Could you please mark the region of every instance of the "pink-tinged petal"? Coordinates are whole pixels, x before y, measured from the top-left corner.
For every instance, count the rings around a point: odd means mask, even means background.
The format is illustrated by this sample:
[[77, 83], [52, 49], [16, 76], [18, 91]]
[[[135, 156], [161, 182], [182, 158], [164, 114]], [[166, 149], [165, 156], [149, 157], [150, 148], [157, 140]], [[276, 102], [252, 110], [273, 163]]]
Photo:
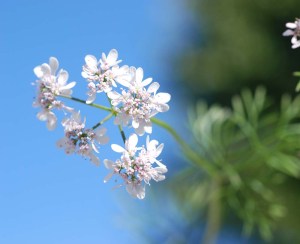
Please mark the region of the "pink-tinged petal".
[[124, 148], [116, 144], [112, 144], [111, 146], [112, 150], [119, 153], [124, 153], [122, 152], [126, 151]]
[[48, 115], [47, 126], [48, 130], [54, 130], [56, 127], [57, 118], [56, 117], [53, 113], [49, 113]]
[[112, 172], [108, 174], [104, 179], [104, 183], [107, 183], [112, 177], [114, 173]]
[[57, 81], [60, 86], [64, 86], [66, 83], [69, 77], [69, 76], [68, 72], [64, 70], [60, 70], [59, 74], [58, 75]]
[[37, 114], [37, 118], [42, 121], [46, 121], [47, 119], [47, 115], [49, 114], [45, 111], [42, 111]]
[[107, 131], [108, 130], [104, 127], [101, 127], [99, 128], [95, 131], [96, 135], [101, 136], [103, 136]]
[[96, 93], [92, 93], [94, 94], [89, 95], [86, 101], [86, 104], [89, 104], [93, 103], [96, 98]]
[[49, 58], [49, 63], [51, 70], [51, 75], [55, 76], [56, 72], [57, 71], [59, 66], [59, 63], [57, 59], [58, 58], [52, 57]]
[[294, 31], [293, 31], [289, 29], [290, 30], [286, 30], [285, 33], [284, 31], [282, 35], [285, 36], [289, 36], [294, 35]]
[[56, 146], [60, 148], [64, 147], [66, 143], [66, 138], [64, 138], [66, 137], [62, 138], [56, 142]]
[[86, 55], [85, 57], [85, 61], [87, 65], [87, 66], [92, 67], [96, 67], [97, 65], [97, 60], [95, 56], [91, 55]]
[[145, 133], [145, 131], [143, 126], [139, 126], [139, 127], [135, 129], [135, 133], [140, 136], [143, 136]]
[[156, 92], [159, 88], [160, 87], [159, 83], [155, 82], [153, 83], [148, 87], [147, 92], [150, 93], [156, 93]]
[[148, 85], [152, 82], [153, 79], [152, 78], [148, 78], [144, 80], [144, 81], [140, 84], [144, 87]]
[[100, 164], [100, 159], [97, 157], [92, 153], [89, 155], [91, 161], [97, 166], [101, 165]]
[[97, 138], [98, 143], [104, 145], [102, 144], [107, 144], [109, 141], [109, 137], [105, 136], [102, 136]]
[[167, 93], [159, 93], [155, 95], [156, 100], [161, 103], [166, 103], [170, 101], [171, 97], [171, 95]]
[[297, 26], [297, 24], [295, 23], [286, 23], [286, 27], [288, 28], [295, 29]]
[[107, 159], [106, 158], [103, 162], [106, 168], [109, 169], [114, 169], [113, 164], [115, 163], [112, 161]]
[[136, 79], [136, 83], [140, 84], [142, 82], [143, 78], [143, 69], [142, 68], [138, 68], [136, 71], [135, 75]]
[[127, 142], [127, 149], [130, 151], [135, 149], [138, 142], [138, 136], [135, 134], [131, 134], [129, 137], [128, 141]]
[[143, 199], [145, 196], [145, 186], [143, 186], [140, 184], [130, 183], [132, 184], [127, 184], [126, 189], [130, 195], [134, 196], [132, 197], [137, 197], [139, 199]]

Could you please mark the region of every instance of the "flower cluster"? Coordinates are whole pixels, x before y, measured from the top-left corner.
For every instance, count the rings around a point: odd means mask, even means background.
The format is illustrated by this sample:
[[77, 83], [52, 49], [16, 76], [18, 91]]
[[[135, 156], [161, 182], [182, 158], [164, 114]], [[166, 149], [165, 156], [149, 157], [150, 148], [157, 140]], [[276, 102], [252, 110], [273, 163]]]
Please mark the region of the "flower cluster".
[[86, 55], [85, 60], [86, 64], [83, 67], [82, 73], [83, 78], [87, 79], [88, 83], [88, 88], [89, 90], [87, 94], [88, 95], [87, 104], [94, 102], [97, 93], [105, 92], [106, 93], [112, 90], [113, 87], [117, 87], [116, 82], [121, 82], [125, 79], [126, 80], [128, 72], [128, 66], [124, 66], [120, 67], [118, 65], [122, 60], [118, 60], [118, 52], [114, 49], [109, 52], [110, 53], [106, 56], [103, 52], [102, 57], [98, 62], [95, 56], [91, 55]]
[[37, 118], [42, 121], [47, 121], [47, 129], [51, 130], [55, 129], [57, 120], [56, 116], [52, 110], [56, 108], [59, 109], [63, 109], [69, 112], [73, 112], [73, 109], [64, 105], [61, 101], [57, 100], [57, 95], [70, 95], [72, 92], [71, 88], [75, 86], [76, 82], [72, 82], [67, 85], [68, 76], [68, 72], [62, 69], [56, 74], [59, 64], [57, 59], [53, 57], [50, 57], [49, 64], [45, 63], [41, 65], [34, 68], [34, 72], [38, 79], [36, 80], [37, 88], [37, 94], [35, 102], [34, 101], [33, 106], [37, 107], [41, 107], [41, 111], [37, 114]]
[[61, 122], [65, 132], [65, 136], [57, 142], [57, 146], [65, 149], [66, 154], [76, 153], [83, 156], [88, 158], [97, 165], [101, 164], [99, 158], [95, 156], [93, 152], [99, 153], [98, 148], [97, 150], [96, 142], [100, 144], [104, 144], [108, 142], [108, 137], [105, 136], [106, 128], [102, 127], [96, 130], [88, 129], [85, 128], [85, 121], [81, 122], [80, 112], [77, 112], [72, 114], [71, 118], [67, 118]]
[[[58, 62], [56, 58], [51, 57], [49, 63], [35, 67], [34, 72], [38, 78], [38, 94], [34, 105], [39, 107], [43, 110], [36, 116], [41, 120], [47, 121], [48, 129], [54, 129], [57, 122], [57, 118], [53, 110], [58, 108], [70, 113], [61, 123], [64, 129], [64, 137], [57, 142], [57, 146], [64, 149], [67, 154], [77, 154], [89, 159], [98, 166], [101, 160], [94, 153], [99, 153], [97, 144], [104, 144], [109, 141], [104, 127], [99, 127], [115, 115], [114, 124], [118, 125], [125, 147], [114, 144], [111, 145], [112, 150], [122, 154], [115, 162], [107, 159], [104, 160], [105, 167], [113, 171], [105, 178], [105, 182], [114, 175], [120, 176], [123, 180], [127, 190], [131, 195], [140, 199], [145, 198], [145, 184], [150, 185], [150, 180], [159, 181], [164, 180], [167, 167], [156, 159], [162, 152], [163, 144], [159, 144], [156, 140], [150, 140], [148, 135], [146, 141], [146, 146], [137, 147], [138, 136], [142, 136], [146, 133], [151, 134], [152, 130], [151, 118], [158, 113], [168, 111], [171, 97], [168, 93], [157, 92], [160, 86], [157, 82], [152, 82], [152, 78], [144, 79], [144, 73], [142, 68], [130, 67], [126, 65], [119, 67], [118, 52], [113, 48], [107, 56], [103, 53], [99, 61], [94, 55], [87, 55], [81, 73], [88, 83], [88, 99], [82, 100], [71, 96], [75, 81], [67, 84], [68, 74], [66, 70], [61, 70], [56, 74], [58, 67]], [[61, 101], [57, 99], [59, 96], [96, 107], [111, 113], [91, 128], [86, 128], [85, 120], [81, 120], [80, 112], [67, 106]], [[103, 93], [108, 99], [110, 107], [105, 107], [94, 102], [98, 93]], [[127, 140], [122, 126], [132, 127], [135, 132]]]
[[131, 120], [132, 127], [136, 130], [135, 131], [138, 135], [142, 135], [146, 132], [148, 133], [152, 133], [152, 125], [150, 119], [159, 112], [164, 112], [168, 111], [169, 107], [166, 103], [170, 101], [170, 95], [167, 93], [156, 93], [160, 85], [156, 82], [152, 83], [146, 90], [145, 86], [149, 85], [153, 80], [149, 78], [143, 81], [143, 69], [141, 68], [136, 69], [133, 67], [130, 69], [132, 77], [130, 81], [123, 81], [121, 85], [126, 86], [127, 90], [122, 90], [121, 94], [115, 91], [108, 92], [108, 96], [111, 100], [111, 104], [115, 107], [114, 108], [118, 113], [115, 120], [115, 124], [121, 124], [127, 126]]
[[[105, 178], [104, 182], [106, 182], [115, 174], [121, 177], [123, 180], [127, 190], [132, 196], [141, 199], [145, 198], [145, 186], [143, 183], [150, 185], [150, 180], [160, 181], [165, 179], [165, 176], [163, 174], [167, 172], [166, 166], [156, 159], [161, 153], [164, 145], [162, 144], [158, 145], [158, 141], [154, 140], [149, 141], [149, 136], [147, 136], [146, 147], [137, 147], [138, 139], [137, 134], [132, 134], [126, 142], [124, 148], [118, 145], [114, 144], [111, 146], [114, 151], [122, 154], [121, 158], [114, 162], [110, 160], [104, 160], [105, 167], [113, 171]], [[157, 167], [153, 167], [153, 163], [157, 165]]]
[[291, 42], [292, 44], [292, 48], [294, 49], [300, 47], [300, 39], [299, 41], [300, 35], [300, 19], [296, 19], [295, 22], [292, 22], [286, 23], [286, 27], [289, 28], [289, 29], [284, 32], [283, 35], [284, 36], [292, 36]]

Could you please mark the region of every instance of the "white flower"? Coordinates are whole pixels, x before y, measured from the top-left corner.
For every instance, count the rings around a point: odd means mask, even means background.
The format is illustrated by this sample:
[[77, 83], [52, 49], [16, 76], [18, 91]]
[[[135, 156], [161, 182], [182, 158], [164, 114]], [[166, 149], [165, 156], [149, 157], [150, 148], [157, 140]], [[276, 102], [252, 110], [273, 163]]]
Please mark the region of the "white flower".
[[[105, 177], [104, 182], [106, 182], [115, 174], [119, 175], [123, 179], [126, 186], [126, 190], [134, 197], [141, 199], [145, 198], [145, 184], [149, 184], [152, 179], [156, 181], [160, 181], [165, 179], [165, 176], [163, 174], [167, 172], [166, 166], [156, 159], [161, 153], [163, 148], [163, 144], [158, 145], [158, 142], [155, 140], [150, 141], [148, 136], [147, 138], [146, 147], [137, 147], [138, 140], [138, 136], [136, 134], [132, 134], [125, 143], [125, 148], [115, 144], [110, 145], [114, 151], [122, 154], [121, 158], [114, 162], [105, 158], [104, 163], [106, 167], [112, 171]], [[156, 163], [159, 167], [152, 167]]]
[[112, 87], [117, 87], [116, 82], [123, 82], [123, 80], [129, 79], [128, 72], [129, 68], [126, 66], [119, 67], [118, 64], [122, 61], [117, 59], [118, 55], [117, 50], [113, 49], [109, 53], [107, 57], [103, 52], [102, 57], [103, 58], [98, 61], [96, 57], [92, 55], [87, 55], [85, 58], [85, 63], [86, 63], [83, 67], [82, 76], [89, 82], [88, 87], [89, 91], [87, 92], [88, 98], [86, 103], [91, 104], [96, 98], [96, 93], [106, 92], [106, 93], [112, 90]]
[[121, 124], [127, 126], [130, 122], [135, 131], [138, 135], [142, 135], [146, 132], [148, 133], [152, 133], [152, 124], [150, 119], [159, 112], [165, 112], [169, 110], [169, 107], [166, 103], [170, 101], [171, 96], [167, 93], [156, 93], [159, 88], [159, 83], [156, 82], [152, 83], [146, 90], [145, 86], [149, 85], [152, 81], [152, 78], [150, 78], [143, 80], [143, 68], [134, 69], [136, 68], [130, 68], [132, 79], [129, 81], [122, 81], [122, 85], [128, 88], [128, 90], [123, 90], [120, 95], [117, 91], [112, 91], [108, 93], [108, 97], [111, 99], [111, 103], [114, 107], [114, 108], [118, 113], [115, 120], [115, 124]]
[[63, 109], [69, 112], [73, 111], [73, 109], [64, 105], [63, 103], [55, 98], [59, 95], [70, 95], [72, 92], [71, 88], [75, 86], [76, 82], [72, 82], [67, 85], [68, 76], [68, 72], [62, 69], [55, 75], [59, 65], [58, 60], [54, 57], [50, 57], [49, 64], [45, 63], [34, 68], [34, 72], [38, 79], [36, 82], [37, 86], [37, 94], [35, 102], [34, 101], [33, 106], [37, 107], [41, 107], [42, 111], [37, 114], [37, 118], [42, 121], [47, 121], [47, 129], [51, 130], [55, 129], [57, 119], [55, 115], [52, 110], [56, 108], [59, 109]]
[[101, 66], [100, 66], [102, 70], [107, 70], [112, 67], [116, 65], [122, 61], [123, 60], [117, 60], [118, 58], [118, 54], [117, 50], [113, 49], [112, 49], [107, 56], [103, 53], [102, 54], [102, 59], [100, 59], [100, 62]]
[[293, 36], [291, 40], [293, 50], [294, 49], [300, 46], [300, 40], [297, 39], [300, 37], [300, 19], [296, 19], [294, 23], [290, 22], [285, 25], [287, 26], [285, 27], [290, 28], [284, 32], [283, 35], [284, 36]]
[[99, 153], [96, 143], [100, 144], [104, 144], [108, 142], [108, 138], [105, 135], [106, 129], [104, 127], [94, 130], [85, 128], [85, 119], [82, 123], [81, 119], [80, 114], [81, 113], [77, 112], [72, 114], [71, 118], [66, 118], [68, 119], [63, 120], [62, 124], [64, 127], [65, 137], [61, 139], [57, 142], [57, 146], [65, 149], [65, 152], [68, 154], [76, 153], [83, 156], [88, 158], [97, 165], [99, 165], [100, 161], [98, 157], [95, 156], [94, 152]]

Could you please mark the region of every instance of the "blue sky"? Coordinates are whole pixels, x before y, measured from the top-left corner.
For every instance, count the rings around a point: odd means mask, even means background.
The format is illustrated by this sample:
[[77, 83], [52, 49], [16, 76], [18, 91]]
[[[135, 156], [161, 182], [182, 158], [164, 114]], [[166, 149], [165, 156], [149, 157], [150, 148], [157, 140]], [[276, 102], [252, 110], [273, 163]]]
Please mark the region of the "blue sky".
[[[144, 201], [132, 200], [123, 189], [112, 190], [113, 184], [103, 184], [103, 177], [108, 173], [104, 166], [96, 167], [79, 156], [68, 156], [56, 148], [55, 143], [63, 135], [61, 127], [52, 133], [46, 130], [45, 123], [38, 121], [35, 117], [39, 109], [31, 108], [36, 89], [29, 84], [36, 79], [32, 71], [35, 66], [48, 61], [49, 56], [56, 56], [60, 62], [60, 67], [66, 69], [70, 75], [69, 81], [76, 80], [77, 84], [74, 90], [74, 95], [85, 99], [86, 83], [80, 74], [85, 55], [92, 54], [99, 57], [101, 53], [116, 47], [124, 64], [143, 67], [147, 77], [151, 76], [161, 84], [161, 90], [172, 94], [171, 108], [169, 112], [159, 117], [171, 123], [182, 113], [185, 106], [182, 90], [177, 89], [172, 77], [172, 67], [170, 62], [185, 45], [186, 27], [191, 18], [184, 12], [182, 2], [173, 0], [105, 1], [32, 1], [11, 0], [0, 2], [0, 78], [2, 86], [0, 103], [2, 136], [0, 143], [1, 158], [0, 163], [0, 243], [54, 243], [58, 244], [71, 243], [139, 243], [133, 231], [127, 228], [132, 220], [139, 218], [139, 210], [130, 218], [126, 212], [126, 205], [138, 205], [143, 208], [150, 199], [146, 197]], [[176, 145], [167, 133], [156, 127], [152, 136], [165, 143], [165, 149], [161, 156], [164, 160], [173, 159], [181, 155], [173, 152]], [[96, 121], [96, 117], [100, 111], [80, 106], [81, 111], [93, 125]], [[102, 148], [100, 158], [116, 159], [118, 155], [113, 154], [108, 145]], [[121, 143], [121, 139], [115, 130], [109, 134], [114, 143]], [[185, 123], [175, 123], [174, 127], [181, 131]]]

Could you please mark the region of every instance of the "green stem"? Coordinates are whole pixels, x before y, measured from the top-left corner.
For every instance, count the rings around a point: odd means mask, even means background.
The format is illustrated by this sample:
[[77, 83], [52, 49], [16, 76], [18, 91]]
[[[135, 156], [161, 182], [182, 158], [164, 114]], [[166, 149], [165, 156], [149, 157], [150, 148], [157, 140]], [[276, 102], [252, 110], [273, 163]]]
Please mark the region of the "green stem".
[[209, 163], [208, 161], [204, 159], [189, 146], [178, 134], [171, 126], [163, 121], [160, 120], [155, 118], [151, 118], [151, 121], [155, 124], [156, 124], [160, 126], [169, 132], [179, 144], [181, 147], [184, 153], [188, 159], [197, 164], [205, 170], [208, 174], [213, 175], [215, 171], [214, 166], [210, 164]]
[[126, 137], [121, 125], [118, 125], [119, 130], [121, 134], [121, 136], [123, 140], [123, 141], [125, 145], [126, 139]]
[[61, 94], [57, 96], [61, 97], [66, 98], [74, 101], [82, 103], [86, 105], [101, 109], [102, 110], [108, 111], [110, 112], [114, 112], [113, 109], [108, 107], [93, 103], [87, 104], [85, 100], [83, 100], [67, 95], [63, 95]]
[[213, 244], [215, 243], [217, 238], [217, 234], [219, 230], [221, 222], [221, 203], [220, 198], [221, 178], [217, 176], [213, 178], [212, 178], [210, 194], [210, 198], [208, 200], [208, 204], [207, 223], [206, 228], [203, 239], [201, 243], [206, 244]]
[[110, 119], [110, 118], [115, 114], [111, 113], [102, 120], [92, 127], [93, 130], [100, 126]]

